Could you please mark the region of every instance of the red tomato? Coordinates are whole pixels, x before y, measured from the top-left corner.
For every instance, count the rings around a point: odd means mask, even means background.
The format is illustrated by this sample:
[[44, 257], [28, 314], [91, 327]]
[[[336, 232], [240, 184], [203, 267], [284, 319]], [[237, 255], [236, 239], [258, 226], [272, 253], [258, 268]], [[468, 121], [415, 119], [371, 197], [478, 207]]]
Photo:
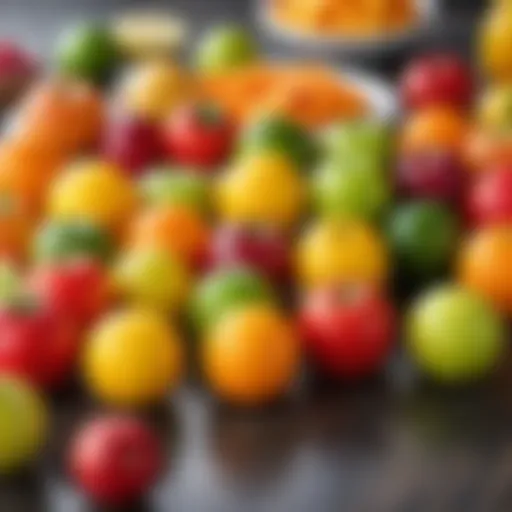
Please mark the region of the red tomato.
[[502, 166], [490, 171], [480, 174], [473, 185], [469, 195], [467, 207], [469, 218], [478, 226], [512, 223], [512, 166]]
[[473, 79], [469, 68], [457, 55], [441, 54], [434, 54], [425, 56], [413, 61], [406, 69], [402, 76], [400, 85], [402, 101], [405, 106], [410, 109], [417, 109], [440, 104], [452, 105], [465, 107], [470, 104], [474, 92]]
[[333, 377], [361, 377], [377, 371], [384, 363], [391, 349], [396, 331], [394, 310], [389, 302], [373, 288], [362, 286], [349, 286], [351, 287], [319, 289], [307, 297], [300, 311], [299, 322], [307, 351], [318, 368]]
[[28, 280], [29, 289], [33, 291], [37, 297], [53, 311], [65, 318], [72, 319], [79, 327], [84, 327], [106, 309], [111, 297], [111, 289], [107, 274], [99, 264], [92, 260], [75, 260], [67, 262], [43, 265], [34, 269]]
[[147, 490], [156, 479], [162, 464], [162, 449], [156, 435], [139, 420], [123, 417], [105, 417], [93, 421], [83, 426], [72, 442], [69, 455], [70, 473], [79, 485], [96, 500], [104, 504], [118, 505], [138, 497]]
[[0, 310], [0, 373], [14, 374], [26, 379], [35, 385], [47, 388], [52, 388], [61, 384], [69, 377], [73, 369], [79, 349], [78, 338], [76, 331], [69, 322], [48, 310], [26, 305], [24, 307], [14, 306]]
[[235, 131], [232, 123], [225, 115], [214, 107], [199, 105], [190, 105], [177, 110], [171, 116], [164, 128], [164, 142], [169, 156], [179, 164], [202, 167], [211, 167], [222, 163], [230, 154], [233, 144]]

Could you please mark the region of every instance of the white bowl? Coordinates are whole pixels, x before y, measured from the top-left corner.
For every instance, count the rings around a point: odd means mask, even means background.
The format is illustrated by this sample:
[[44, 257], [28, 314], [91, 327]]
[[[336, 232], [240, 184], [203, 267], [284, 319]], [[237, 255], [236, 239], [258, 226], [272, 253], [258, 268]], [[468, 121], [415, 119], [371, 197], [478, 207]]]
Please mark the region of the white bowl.
[[439, 9], [438, 0], [416, 0], [419, 17], [416, 23], [402, 30], [369, 36], [318, 35], [305, 32], [282, 25], [273, 18], [270, 5], [270, 0], [256, 0], [256, 15], [261, 26], [273, 37], [287, 43], [303, 49], [325, 51], [333, 51], [351, 54], [378, 54], [399, 48], [411, 43], [419, 37], [427, 27], [431, 25], [437, 16]]

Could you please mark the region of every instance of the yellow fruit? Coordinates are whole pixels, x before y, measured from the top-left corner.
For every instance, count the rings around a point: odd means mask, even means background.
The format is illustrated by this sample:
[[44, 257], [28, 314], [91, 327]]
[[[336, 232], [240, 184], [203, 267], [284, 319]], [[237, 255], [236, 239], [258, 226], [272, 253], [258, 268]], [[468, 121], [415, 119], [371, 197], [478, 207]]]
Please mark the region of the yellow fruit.
[[143, 248], [135, 248], [128, 252], [122, 254], [114, 272], [114, 279], [117, 289], [122, 297], [126, 298], [140, 305], [163, 312], [175, 311], [186, 301], [190, 282], [190, 278], [187, 268], [178, 257], [163, 249]]
[[488, 131], [493, 132], [501, 132], [512, 131], [512, 85], [503, 85], [503, 86], [492, 88], [485, 93], [479, 106], [479, 118], [483, 128]]
[[123, 406], [141, 406], [164, 398], [168, 391], [175, 386], [180, 376], [183, 358], [180, 340], [175, 332], [160, 315], [141, 308], [132, 308], [111, 314], [105, 318], [93, 329], [85, 349], [84, 370], [86, 382], [91, 392], [102, 401]]
[[281, 155], [276, 153], [265, 152], [263, 153], [247, 155], [237, 162], [234, 167], [221, 177], [217, 187], [216, 204], [220, 217], [227, 221], [253, 223], [261, 223], [273, 225], [280, 227], [288, 227], [300, 218], [305, 200], [305, 190], [301, 175], [287, 159]]
[[134, 211], [136, 204], [136, 195], [134, 186], [128, 178], [116, 167], [100, 161], [91, 160], [77, 163], [60, 175], [50, 190], [48, 206], [50, 217], [68, 220], [86, 220], [105, 228], [116, 230], [124, 225]]
[[169, 61], [161, 60], [154, 60], [142, 63], [129, 72], [121, 85], [120, 98], [123, 105], [129, 110], [142, 117], [157, 121], [165, 119], [174, 108], [188, 99], [192, 96], [192, 86], [191, 81], [179, 67]]
[[494, 5], [485, 19], [481, 36], [480, 56], [484, 70], [490, 77], [499, 82], [505, 82], [512, 79], [512, 4], [505, 2], [501, 2]]
[[388, 273], [388, 254], [384, 243], [378, 235], [369, 225], [354, 221], [346, 221], [324, 220], [311, 225], [305, 232], [299, 242], [297, 254], [297, 269], [299, 278], [306, 287], [314, 287], [341, 283], [364, 282], [379, 284], [386, 280]]

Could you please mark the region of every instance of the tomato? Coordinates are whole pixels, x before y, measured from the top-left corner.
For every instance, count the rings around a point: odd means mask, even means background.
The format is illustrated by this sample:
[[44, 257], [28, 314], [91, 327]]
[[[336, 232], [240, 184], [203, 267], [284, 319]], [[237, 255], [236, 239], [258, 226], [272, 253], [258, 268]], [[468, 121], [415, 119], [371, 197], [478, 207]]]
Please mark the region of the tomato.
[[105, 317], [94, 327], [89, 336], [89, 340], [85, 347], [84, 362], [84, 376], [89, 390], [98, 398], [107, 403], [122, 406], [144, 406], [163, 399], [176, 384], [179, 379], [183, 362], [181, 342], [173, 328], [169, 326], [164, 317], [142, 308], [135, 307], [114, 312]]
[[108, 262], [113, 252], [113, 242], [109, 234], [99, 227], [88, 221], [51, 221], [43, 224], [35, 236], [33, 251], [35, 258], [38, 262], [44, 262], [55, 263], [77, 258], [87, 258], [96, 259], [100, 262]]
[[396, 332], [396, 316], [393, 308], [387, 299], [371, 287], [354, 285], [342, 287], [322, 288], [307, 295], [298, 315], [306, 351], [319, 368], [334, 377], [360, 377], [373, 373], [381, 368], [385, 363], [393, 343]]
[[190, 208], [177, 205], [169, 207], [157, 207], [144, 211], [135, 218], [129, 228], [128, 238], [130, 247], [145, 248], [161, 248], [177, 255], [193, 267], [201, 266], [205, 262], [210, 240], [210, 229], [202, 217]]
[[512, 223], [512, 164], [508, 166], [497, 167], [493, 170], [479, 176], [476, 181], [472, 186], [468, 196], [467, 210], [470, 218], [476, 225], [480, 226]]
[[482, 229], [469, 236], [462, 246], [459, 263], [459, 277], [461, 282], [468, 287], [488, 299], [501, 310], [508, 313], [512, 313], [512, 267], [510, 263], [512, 256], [512, 229], [508, 226], [496, 226]]
[[110, 303], [112, 294], [109, 279], [103, 268], [95, 260], [79, 259], [60, 263], [54, 263], [42, 264], [33, 268], [28, 277], [28, 285], [30, 290], [45, 304], [64, 318], [70, 319], [82, 328], [102, 313]]
[[380, 284], [387, 280], [389, 268], [388, 254], [383, 241], [375, 231], [368, 225], [360, 222], [346, 221], [321, 220], [310, 225], [299, 239], [296, 259], [298, 276], [301, 283], [307, 287], [314, 287], [355, 282], [362, 282]]
[[140, 118], [158, 122], [165, 120], [177, 106], [194, 96], [194, 85], [189, 76], [184, 73], [182, 69], [168, 60], [162, 59], [152, 60], [139, 63], [129, 70], [121, 84], [120, 89], [117, 93], [121, 104], [125, 110]]
[[48, 414], [42, 398], [31, 386], [20, 380], [2, 376], [0, 382], [0, 474], [6, 474], [17, 470], [21, 467], [31, 462], [37, 457], [47, 438], [48, 424]]
[[64, 383], [71, 374], [79, 351], [79, 339], [76, 330], [69, 320], [59, 315], [54, 311], [45, 307], [40, 308], [28, 302], [24, 304], [16, 304], [7, 307], [3, 307], [0, 311], [0, 373], [15, 375], [27, 380], [37, 386], [45, 388], [53, 388]]
[[211, 105], [188, 105], [175, 110], [167, 121], [164, 128], [164, 139], [168, 154], [171, 159], [179, 164], [204, 168], [210, 168], [223, 163], [231, 153], [234, 141], [235, 129], [231, 120], [217, 108]]
[[282, 154], [275, 152], [269, 153], [265, 152], [243, 156], [234, 166], [221, 176], [217, 184], [216, 195], [216, 207], [221, 218], [228, 222], [253, 224], [258, 223], [271, 225], [280, 228], [287, 228], [299, 220], [305, 201], [305, 192], [303, 180], [298, 171]]
[[122, 228], [130, 217], [136, 205], [136, 194], [134, 186], [126, 176], [115, 166], [99, 161], [92, 161], [77, 163], [61, 175], [53, 184], [49, 194], [48, 206], [50, 217], [54, 219], [88, 221], [115, 232]]
[[402, 129], [401, 142], [402, 151], [408, 153], [435, 150], [439, 150], [454, 151], [458, 153], [463, 149], [466, 137], [468, 136], [468, 124], [463, 114], [452, 108], [441, 106], [433, 106], [414, 113], [407, 119]]
[[114, 271], [114, 278], [117, 290], [122, 297], [150, 308], [165, 312], [169, 311], [175, 312], [182, 306], [187, 298], [190, 284], [189, 271], [176, 255], [162, 249], [146, 248], [135, 248], [121, 255]]
[[267, 403], [286, 393], [290, 388], [298, 374], [300, 363], [300, 352], [298, 338], [291, 324], [279, 311], [267, 306], [258, 305], [235, 310], [223, 317], [213, 328], [205, 339], [202, 356], [203, 368], [207, 379], [214, 392], [223, 400], [239, 405], [251, 406]]
[[470, 104], [473, 94], [473, 79], [469, 67], [460, 57], [450, 54], [433, 54], [424, 56], [413, 61], [407, 66], [400, 80], [400, 91], [403, 104], [410, 109], [418, 109], [433, 105], [448, 105], [466, 107]]
[[104, 120], [104, 105], [100, 91], [82, 81], [65, 78], [54, 78], [38, 83], [31, 89], [22, 103], [15, 123], [14, 136], [19, 140], [23, 139], [37, 142], [41, 146], [50, 148], [66, 156], [93, 148], [99, 140]]
[[69, 450], [69, 468], [71, 475], [80, 487], [98, 502], [110, 505], [119, 505], [141, 496], [154, 483], [163, 464], [162, 448], [159, 440], [154, 432], [138, 419], [120, 416], [106, 416], [92, 420], [81, 426], [73, 438]]
[[271, 303], [276, 301], [271, 287], [260, 275], [246, 268], [239, 267], [228, 269], [218, 270], [212, 273], [199, 283], [192, 298], [192, 315], [198, 327], [203, 329], [211, 326], [229, 312], [249, 304], [262, 303]]
[[486, 302], [476, 295], [454, 285], [443, 285], [428, 291], [417, 300], [408, 315], [406, 334], [409, 351], [420, 368], [430, 376], [440, 381], [459, 383], [475, 379], [489, 373], [497, 364], [505, 348], [505, 327], [499, 316]]

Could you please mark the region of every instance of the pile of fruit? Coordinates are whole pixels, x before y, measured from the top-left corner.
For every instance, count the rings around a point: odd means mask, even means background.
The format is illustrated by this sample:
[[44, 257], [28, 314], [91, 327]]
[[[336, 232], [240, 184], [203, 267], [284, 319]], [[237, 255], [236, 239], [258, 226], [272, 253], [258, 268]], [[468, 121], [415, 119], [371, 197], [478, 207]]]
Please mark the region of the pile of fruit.
[[[512, 311], [512, 131], [510, 86], [495, 84], [479, 101], [470, 68], [456, 56], [432, 55], [410, 63], [401, 79], [400, 93], [405, 115], [397, 127], [374, 120], [341, 121], [315, 132], [285, 117], [268, 114], [244, 126], [237, 123], [217, 105], [194, 98], [194, 74], [167, 60], [136, 62], [107, 93], [98, 87], [119, 67], [119, 49], [109, 31], [87, 26], [70, 34], [59, 49], [60, 74], [37, 83], [22, 100], [0, 145], [0, 251], [4, 261], [0, 275], [0, 471], [11, 471], [32, 460], [46, 439], [47, 414], [41, 396], [76, 381], [99, 402], [132, 412], [167, 399], [187, 373], [186, 353], [195, 352], [205, 387], [221, 400], [239, 406], [260, 406], [287, 395], [306, 367], [332, 379], [361, 379], [382, 370], [400, 338], [417, 369], [436, 381], [461, 384], [487, 375], [496, 368], [506, 349], [505, 319]], [[159, 439], [140, 418], [115, 413], [82, 426], [70, 446], [69, 468], [73, 480], [99, 502], [116, 503], [132, 499], [153, 484], [163, 463]], [[196, 61], [203, 74], [244, 66], [254, 58], [251, 43], [240, 44], [240, 31], [219, 28], [200, 45]], [[398, 309], [397, 298], [405, 289], [419, 298]]]

